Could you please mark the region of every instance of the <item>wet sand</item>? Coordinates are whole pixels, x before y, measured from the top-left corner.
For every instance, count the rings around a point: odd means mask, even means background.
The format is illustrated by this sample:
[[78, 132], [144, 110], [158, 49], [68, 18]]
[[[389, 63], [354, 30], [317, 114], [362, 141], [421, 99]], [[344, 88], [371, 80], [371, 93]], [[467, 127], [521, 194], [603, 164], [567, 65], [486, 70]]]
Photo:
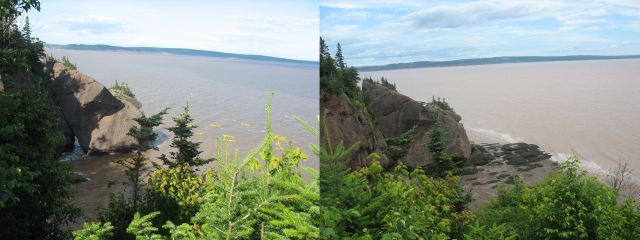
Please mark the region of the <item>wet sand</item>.
[[75, 192], [75, 196], [71, 202], [74, 205], [82, 209], [84, 217], [79, 219], [77, 223], [68, 226], [69, 229], [76, 229], [81, 228], [84, 222], [96, 220], [98, 206], [107, 206], [109, 193], [113, 192], [122, 191], [123, 187], [119, 184], [117, 184], [109, 188], [107, 184], [111, 181], [118, 183], [126, 180], [126, 176], [121, 166], [115, 163], [116, 160], [127, 156], [118, 153], [114, 155], [96, 156], [63, 162], [72, 167], [72, 171], [81, 173], [86, 176], [90, 180], [70, 185], [71, 189]]

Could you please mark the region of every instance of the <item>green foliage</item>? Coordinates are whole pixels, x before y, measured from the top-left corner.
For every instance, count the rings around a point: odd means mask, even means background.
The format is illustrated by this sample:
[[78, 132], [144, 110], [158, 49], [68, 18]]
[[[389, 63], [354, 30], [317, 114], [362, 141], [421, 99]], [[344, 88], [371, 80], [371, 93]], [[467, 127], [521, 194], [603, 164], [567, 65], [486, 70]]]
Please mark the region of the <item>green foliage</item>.
[[271, 133], [270, 105], [267, 105], [267, 135], [260, 146], [241, 161], [236, 152], [235, 157], [230, 157], [228, 151], [228, 145], [231, 141], [227, 136], [224, 140], [222, 151], [218, 151], [219, 166], [214, 177], [205, 183], [206, 189], [213, 189], [205, 194], [205, 201], [193, 221], [201, 227], [205, 238], [216, 239], [256, 239], [262, 237], [270, 239], [277, 238], [304, 239], [318, 239], [317, 221], [319, 213], [319, 191], [317, 182], [318, 172], [307, 167], [306, 171], [312, 176], [312, 183], [306, 182], [298, 165], [299, 161], [307, 157], [296, 147], [290, 146], [286, 148], [278, 143], [285, 139]]
[[[115, 82], [109, 89], [110, 92], [114, 93], [114, 95], [119, 96], [117, 95], [122, 95], [126, 96], [133, 97], [135, 96], [131, 90], [130, 89], [127, 83], [124, 82], [120, 83], [119, 84], [117, 80]], [[64, 56], [63, 59], [64, 61]]]
[[640, 239], [640, 209], [636, 202], [631, 199], [627, 199], [620, 207], [620, 211], [623, 218], [622, 227], [623, 230], [621, 234], [621, 239]]
[[[168, 109], [164, 109], [150, 117], [142, 116], [133, 120], [140, 124], [129, 129], [128, 135], [136, 139], [137, 145], [128, 158], [122, 159], [115, 162], [124, 167], [128, 180], [128, 184], [132, 190], [130, 197], [125, 197], [125, 192], [115, 193], [110, 193], [108, 205], [103, 208], [99, 208], [98, 217], [101, 221], [114, 223], [116, 227], [114, 232], [117, 239], [123, 239], [131, 237], [126, 232], [126, 224], [130, 222], [132, 217], [130, 213], [140, 211], [141, 193], [142, 191], [141, 178], [147, 159], [143, 152], [151, 147], [148, 144], [156, 139], [157, 134], [153, 132], [153, 128], [158, 126], [162, 123], [163, 117], [166, 113]], [[150, 195], [145, 198], [149, 199]]]
[[[445, 239], [461, 237], [459, 232], [472, 222], [473, 214], [463, 207], [470, 199], [468, 194], [462, 191], [459, 178], [449, 174], [440, 180], [427, 176], [420, 168], [410, 172], [404, 165], [398, 165], [392, 172], [386, 172], [379, 163], [375, 161], [370, 165], [352, 173], [344, 167], [344, 160], [356, 146], [345, 148], [341, 143], [333, 150], [325, 125], [326, 144], [320, 150], [320, 165], [322, 174], [320, 175], [322, 218], [320, 233], [323, 239], [340, 239], [345, 238], [362, 239]], [[396, 142], [403, 142], [401, 138]]]
[[137, 211], [134, 206], [132, 198], [127, 197], [124, 192], [110, 193], [108, 202], [107, 206], [98, 208], [98, 212], [97, 216], [99, 221], [112, 224], [111, 235], [114, 239], [133, 239], [133, 237], [126, 232], [126, 226], [131, 222], [132, 218], [132, 213]]
[[416, 125], [407, 131], [396, 137], [386, 138], [385, 140], [387, 144], [387, 148], [385, 150], [385, 154], [390, 158], [394, 160], [398, 160], [404, 156], [408, 152], [407, 146], [411, 141], [416, 129]]
[[469, 240], [517, 240], [517, 233], [508, 233], [505, 224], [499, 225], [492, 225], [489, 227], [479, 225], [477, 222], [470, 226], [469, 232], [464, 234], [464, 239]]
[[376, 81], [369, 77], [366, 78], [362, 80], [365, 81], [367, 81], [371, 83], [374, 83], [379, 84], [384, 87], [386, 88], [397, 92], [396, 84], [394, 83], [389, 82], [387, 78], [383, 77], [381, 77], [380, 81]]
[[358, 83], [360, 79], [356, 68], [352, 67], [347, 67], [344, 58], [340, 44], [338, 46], [335, 59], [331, 57], [328, 47], [322, 38], [320, 38], [320, 88], [323, 93], [345, 93], [349, 98], [354, 99], [360, 95], [360, 89]]
[[446, 101], [446, 99], [438, 97], [439, 98], [433, 97], [432, 96], [432, 101], [428, 103], [427, 102], [427, 106], [432, 107], [436, 109], [447, 111], [454, 111]]
[[146, 199], [144, 208], [145, 212], [156, 211], [160, 211], [159, 223], [167, 221], [171, 221], [179, 224], [188, 222], [197, 211], [202, 203], [204, 191], [202, 188], [203, 182], [207, 179], [211, 178], [214, 173], [210, 169], [202, 176], [196, 174], [190, 170], [187, 164], [184, 168], [159, 168], [154, 171], [149, 178]]
[[[303, 169], [311, 179], [306, 181], [303, 175], [303, 170], [298, 164], [307, 158], [306, 154], [288, 142], [286, 137], [273, 134], [271, 130], [270, 103], [267, 107], [267, 135], [258, 148], [252, 151], [243, 159], [239, 159], [239, 153], [231, 154], [229, 150], [230, 145], [235, 141], [232, 136], [225, 136], [217, 145], [216, 171], [211, 169], [201, 176], [190, 170], [188, 163], [182, 168], [157, 168], [150, 177], [144, 204], [141, 208], [141, 214], [137, 212], [126, 231], [137, 239], [301, 239], [319, 239], [319, 200], [318, 171], [307, 168]], [[312, 127], [307, 123], [303, 124], [314, 132]]]
[[69, 59], [65, 56], [63, 56], [62, 59], [62, 64], [66, 67], [73, 70], [77, 70], [77, 66], [75, 64], [71, 63]]
[[183, 168], [187, 166], [191, 167], [195, 167], [203, 165], [212, 161], [214, 159], [203, 159], [198, 156], [203, 152], [199, 150], [200, 142], [196, 142], [190, 141], [194, 134], [192, 130], [198, 127], [193, 124], [193, 119], [189, 112], [189, 105], [187, 104], [183, 107], [183, 112], [178, 116], [173, 118], [176, 125], [167, 129], [174, 134], [174, 138], [173, 138], [170, 146], [178, 151], [176, 152], [170, 152], [171, 158], [169, 158], [163, 153], [159, 158], [165, 166], [172, 168], [177, 168], [175, 167]]
[[618, 208], [614, 190], [594, 177], [579, 169], [579, 159], [575, 155], [562, 164], [561, 171], [553, 173], [542, 182], [529, 187], [525, 186], [520, 180], [512, 188], [502, 187], [498, 193], [498, 197], [478, 214], [478, 222], [483, 226], [504, 225], [510, 234], [517, 233], [519, 239], [635, 239], [638, 235], [638, 214], [637, 207], [629, 201]]
[[79, 214], [79, 210], [71, 206], [66, 202], [72, 195], [69, 189], [70, 171], [68, 167], [58, 162], [54, 155], [54, 147], [61, 137], [55, 133], [58, 117], [47, 95], [30, 89], [18, 93], [0, 92], [0, 183], [0, 211], [0, 238], [7, 239], [46, 238], [63, 234], [56, 227], [69, 221]]
[[103, 223], [88, 222], [84, 224], [82, 229], [73, 232], [74, 240], [110, 240], [113, 236], [113, 227], [110, 222]]
[[0, 239], [56, 239], [66, 237], [66, 233], [58, 227], [76, 219], [80, 210], [69, 205], [68, 201], [72, 196], [69, 186], [70, 180], [70, 169], [56, 160], [54, 148], [61, 138], [55, 131], [58, 123], [58, 111], [52, 102], [48, 86], [49, 82], [44, 73], [44, 66], [40, 59], [44, 57], [43, 43], [32, 37], [28, 19], [21, 31], [17, 26], [15, 21], [21, 14], [32, 9], [40, 10], [40, 1], [28, 1], [12, 0], [0, 2], [0, 22], [2, 29], [0, 40], [0, 76], [5, 86], [5, 90], [0, 92]]
[[138, 124], [138, 126], [132, 126], [127, 134], [137, 140], [137, 145], [135, 150], [129, 158], [117, 162], [121, 165], [125, 167], [125, 173], [127, 176], [133, 190], [132, 198], [133, 206], [137, 211], [137, 204], [139, 199], [140, 185], [140, 180], [141, 172], [147, 159], [142, 152], [149, 148], [149, 144], [157, 138], [157, 134], [153, 132], [153, 128], [162, 124], [163, 116], [166, 115], [168, 108], [166, 108], [150, 117], [143, 116], [134, 119]]
[[154, 227], [151, 221], [154, 218], [160, 213], [158, 212], [154, 212], [147, 215], [141, 217], [139, 213], [135, 213], [133, 219], [127, 229], [127, 232], [136, 236], [136, 240], [162, 240], [166, 239], [161, 236], [162, 235], [157, 234], [158, 228]]
[[436, 114], [436, 122], [434, 127], [429, 135], [429, 140], [425, 145], [432, 153], [434, 159], [438, 165], [438, 172], [440, 175], [448, 171], [455, 171], [455, 165], [453, 161], [453, 157], [446, 152], [448, 143], [447, 140], [447, 134], [446, 129], [442, 126], [442, 122], [440, 118], [440, 114], [438, 111]]

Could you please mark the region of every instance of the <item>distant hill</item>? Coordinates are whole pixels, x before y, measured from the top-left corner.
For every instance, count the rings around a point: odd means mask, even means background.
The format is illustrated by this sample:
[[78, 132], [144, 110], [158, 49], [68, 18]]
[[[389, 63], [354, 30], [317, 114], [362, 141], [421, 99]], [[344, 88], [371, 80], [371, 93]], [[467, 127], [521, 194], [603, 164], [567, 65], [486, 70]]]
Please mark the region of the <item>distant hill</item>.
[[640, 58], [640, 55], [605, 56], [589, 55], [571, 55], [569, 56], [525, 56], [503, 57], [480, 58], [445, 61], [421, 61], [405, 63], [397, 63], [385, 65], [371, 66], [365, 66], [357, 67], [359, 71], [377, 71], [399, 69], [417, 68], [438, 67], [461, 66], [494, 64], [513, 63], [536, 62], [559, 61], [595, 60], [618, 59], [633, 59]]
[[56, 44], [47, 44], [44, 46], [48, 48], [59, 49], [84, 50], [103, 51], [127, 51], [134, 52], [157, 53], [162, 53], [180, 55], [182, 55], [212, 57], [222, 58], [239, 59], [265, 61], [291, 63], [314, 64], [318, 64], [318, 62], [314, 61], [299, 60], [275, 57], [260, 55], [240, 54], [212, 51], [178, 48], [139, 47], [125, 47], [106, 45], [95, 45], [73, 44], [64, 45]]

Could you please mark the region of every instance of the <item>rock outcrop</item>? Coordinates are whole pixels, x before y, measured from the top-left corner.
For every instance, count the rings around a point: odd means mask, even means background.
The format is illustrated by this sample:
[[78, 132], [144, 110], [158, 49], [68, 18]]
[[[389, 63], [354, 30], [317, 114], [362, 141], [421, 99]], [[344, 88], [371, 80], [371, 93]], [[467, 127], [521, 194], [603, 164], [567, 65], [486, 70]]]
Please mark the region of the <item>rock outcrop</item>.
[[56, 101], [62, 111], [66, 124], [84, 151], [93, 154], [127, 151], [136, 144], [135, 139], [127, 135], [128, 129], [138, 123], [132, 120], [143, 115], [137, 102], [129, 98], [122, 98], [122, 101], [112, 95], [108, 89], [92, 78], [76, 70], [69, 69], [60, 63], [50, 64], [53, 84], [52, 85]]
[[[330, 138], [333, 149], [342, 141], [346, 148], [354, 144], [359, 143], [359, 147], [352, 152], [347, 159], [350, 161], [347, 165], [352, 169], [358, 169], [369, 164], [371, 160], [368, 156], [372, 153], [376, 153], [382, 158], [378, 159], [382, 165], [389, 166], [389, 159], [381, 152], [386, 148], [386, 144], [382, 135], [369, 120], [365, 118], [361, 112], [352, 104], [347, 96], [343, 94], [327, 94], [321, 98], [321, 114], [326, 114], [325, 124], [329, 131]], [[321, 142], [325, 150], [328, 146], [324, 133], [321, 138]], [[321, 132], [324, 132], [324, 128]]]
[[424, 146], [429, 140], [429, 135], [435, 126], [437, 115], [439, 115], [442, 126], [446, 131], [448, 140], [447, 152], [453, 156], [455, 160], [468, 160], [471, 154], [471, 145], [462, 124], [460, 123], [461, 117], [452, 111], [429, 106], [424, 103], [416, 101], [393, 90], [387, 88], [377, 83], [369, 81], [364, 81], [362, 93], [367, 102], [367, 109], [374, 117], [378, 128], [386, 138], [395, 137], [400, 135], [415, 127], [415, 131], [411, 141], [406, 147], [407, 151], [399, 161], [411, 167], [423, 167], [435, 164], [431, 152]]

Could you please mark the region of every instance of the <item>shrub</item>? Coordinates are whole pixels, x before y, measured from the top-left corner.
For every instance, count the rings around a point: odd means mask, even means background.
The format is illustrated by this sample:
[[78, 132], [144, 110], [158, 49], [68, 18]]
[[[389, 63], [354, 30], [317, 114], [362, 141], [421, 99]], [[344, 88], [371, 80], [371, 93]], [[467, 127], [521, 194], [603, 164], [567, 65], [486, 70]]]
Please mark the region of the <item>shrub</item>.
[[71, 63], [69, 59], [65, 56], [63, 56], [62, 59], [62, 64], [66, 67], [73, 70], [77, 70], [77, 66], [75, 64]]
[[446, 101], [446, 99], [442, 98], [442, 99], [440, 98], [432, 97], [432, 101], [428, 103], [427, 102], [427, 106], [433, 107], [440, 110], [449, 111], [454, 111]]
[[[287, 137], [275, 135], [271, 132], [270, 103], [267, 107], [267, 135], [258, 148], [252, 151], [243, 159], [239, 159], [239, 153], [231, 154], [228, 147], [234, 140], [229, 136], [225, 136], [217, 145], [217, 157], [216, 168], [201, 176], [185, 167], [160, 168], [154, 171], [148, 185], [149, 199], [141, 213], [136, 213], [126, 231], [140, 239], [163, 239], [167, 238], [178, 239], [319, 239], [319, 201], [318, 170], [300, 167], [299, 162], [307, 158], [306, 154], [288, 142]], [[162, 219], [163, 214], [180, 217], [169, 220]], [[304, 180], [303, 170], [310, 176], [311, 180]]]
[[123, 82], [124, 83], [118, 83], [117, 79], [114, 84], [109, 88], [109, 91], [113, 93], [116, 97], [121, 94], [122, 95], [132, 97], [136, 97], [130, 89], [127, 83]]
[[362, 239], [419, 239], [424, 238], [437, 239], [460, 238], [463, 230], [472, 222], [473, 214], [464, 208], [470, 196], [461, 189], [459, 178], [450, 174], [440, 179], [435, 179], [428, 176], [420, 169], [409, 171], [404, 165], [398, 165], [392, 172], [386, 172], [377, 161], [357, 171], [352, 172], [344, 167], [349, 155], [357, 145], [346, 148], [340, 142], [334, 150], [325, 125], [326, 142], [320, 150], [321, 184], [321, 223], [320, 232], [325, 239], [341, 239], [345, 238]]
[[412, 140], [414, 134], [417, 126], [413, 126], [413, 127], [400, 135], [396, 137], [386, 138], [385, 140], [387, 144], [387, 148], [385, 150], [385, 154], [390, 158], [394, 160], [398, 160], [404, 156], [408, 152], [407, 146]]
[[577, 157], [573, 156], [562, 164], [561, 170], [553, 173], [542, 182], [529, 187], [525, 186], [522, 181], [517, 181], [513, 187], [502, 186], [499, 190], [497, 198], [489, 203], [487, 207], [478, 214], [478, 222], [483, 226], [505, 225], [509, 234], [518, 233], [518, 239], [633, 239], [637, 237], [638, 212], [636, 207], [628, 203], [620, 207], [616, 207], [616, 195], [613, 189], [579, 168], [579, 161]]

